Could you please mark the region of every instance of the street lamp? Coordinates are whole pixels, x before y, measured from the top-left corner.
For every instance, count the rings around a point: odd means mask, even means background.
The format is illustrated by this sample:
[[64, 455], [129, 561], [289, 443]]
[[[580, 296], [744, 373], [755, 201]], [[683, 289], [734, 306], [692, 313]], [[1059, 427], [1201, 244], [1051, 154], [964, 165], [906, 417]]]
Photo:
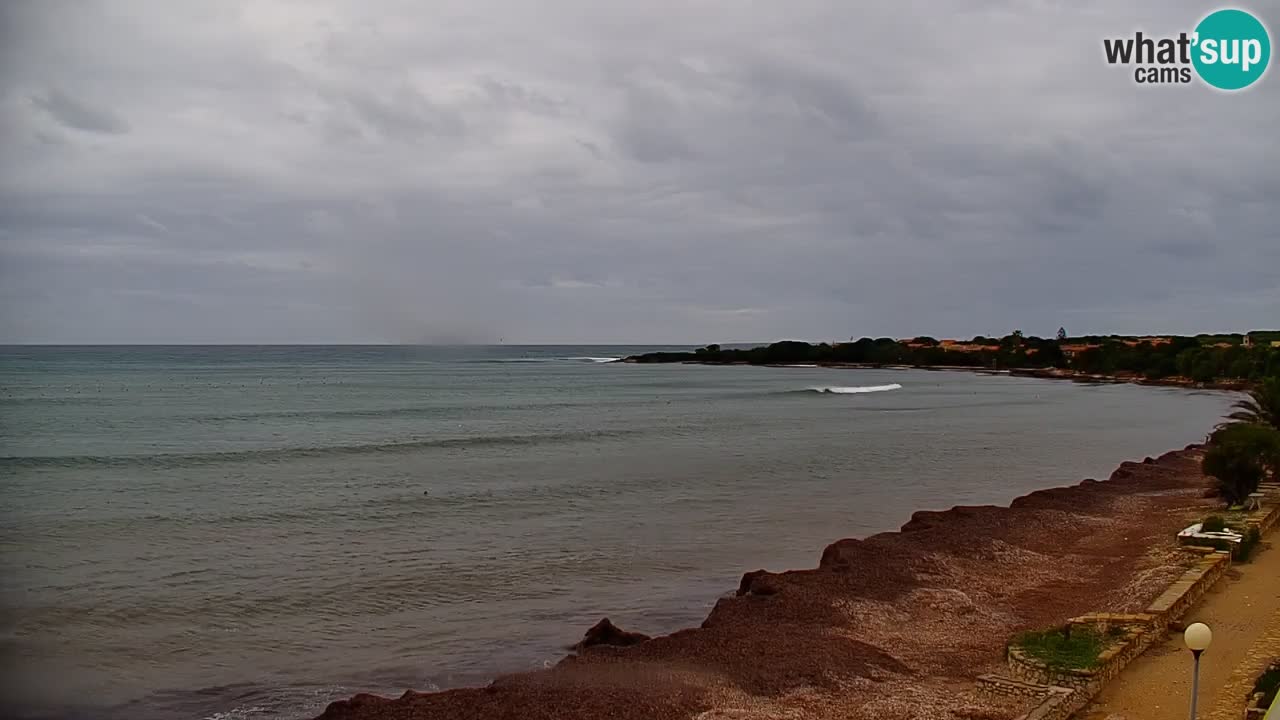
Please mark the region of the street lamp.
[[1212, 632], [1206, 624], [1196, 622], [1187, 627], [1184, 633], [1184, 641], [1187, 647], [1192, 651], [1194, 659], [1193, 677], [1191, 695], [1191, 705], [1190, 716], [1191, 720], [1196, 720], [1197, 714], [1196, 710], [1198, 691], [1198, 679], [1200, 659], [1201, 654], [1208, 648], [1212, 640]]

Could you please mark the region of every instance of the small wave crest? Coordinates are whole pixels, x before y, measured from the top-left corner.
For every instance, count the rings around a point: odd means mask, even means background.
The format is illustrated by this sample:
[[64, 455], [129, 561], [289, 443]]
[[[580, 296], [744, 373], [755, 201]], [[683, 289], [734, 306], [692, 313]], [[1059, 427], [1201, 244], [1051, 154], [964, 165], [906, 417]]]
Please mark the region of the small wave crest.
[[856, 394], [882, 392], [901, 389], [901, 385], [897, 383], [872, 386], [818, 386], [807, 388], [806, 391], [830, 394]]
[[523, 446], [550, 443], [569, 443], [621, 438], [643, 433], [643, 429], [634, 428], [619, 430], [598, 430], [518, 435], [487, 435], [444, 438], [429, 438], [366, 444], [301, 447], [274, 447], [194, 453], [163, 453], [151, 455], [113, 455], [10, 456], [0, 457], [0, 467], [71, 467], [88, 466], [121, 467], [147, 466], [154, 467], [181, 467], [244, 461], [267, 462], [313, 458], [381, 453], [408, 452], [429, 449], [452, 449], [485, 446]]
[[605, 357], [582, 356], [578, 357], [534, 357], [512, 358], [503, 358], [479, 360], [473, 362], [496, 363], [555, 363], [572, 362], [595, 363], [607, 363], [620, 361], [622, 357]]

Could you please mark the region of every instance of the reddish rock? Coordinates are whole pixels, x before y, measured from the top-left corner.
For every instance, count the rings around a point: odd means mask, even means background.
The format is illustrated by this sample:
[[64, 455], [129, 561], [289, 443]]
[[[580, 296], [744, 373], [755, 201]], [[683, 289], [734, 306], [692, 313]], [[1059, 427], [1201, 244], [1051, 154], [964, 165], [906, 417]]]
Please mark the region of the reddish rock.
[[763, 569], [746, 573], [742, 577], [736, 596], [750, 595], [761, 596], [770, 596], [778, 593], [780, 587], [770, 579], [774, 576], [767, 571]]
[[647, 641], [650, 637], [640, 633], [624, 631], [616, 626], [606, 617], [600, 621], [586, 632], [583, 639], [575, 645], [574, 649], [579, 650], [599, 646], [629, 647]]

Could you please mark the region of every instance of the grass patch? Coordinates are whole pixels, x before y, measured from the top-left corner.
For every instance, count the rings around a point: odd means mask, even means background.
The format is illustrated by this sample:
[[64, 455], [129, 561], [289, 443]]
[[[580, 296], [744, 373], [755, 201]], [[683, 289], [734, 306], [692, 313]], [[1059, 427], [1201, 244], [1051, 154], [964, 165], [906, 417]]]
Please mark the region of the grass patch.
[[1098, 657], [1108, 644], [1104, 636], [1092, 628], [1078, 626], [1070, 628], [1069, 635], [1065, 628], [1058, 628], [1042, 631], [1030, 631], [1017, 636], [1012, 644], [1020, 649], [1028, 656], [1044, 663], [1048, 667], [1058, 669], [1089, 669], [1098, 666]]

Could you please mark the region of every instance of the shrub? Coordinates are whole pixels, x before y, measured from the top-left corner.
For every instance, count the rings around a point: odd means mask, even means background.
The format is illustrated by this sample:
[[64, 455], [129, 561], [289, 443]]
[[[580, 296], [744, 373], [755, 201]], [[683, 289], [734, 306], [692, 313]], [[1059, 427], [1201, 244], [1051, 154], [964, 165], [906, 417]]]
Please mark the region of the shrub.
[[1256, 492], [1264, 475], [1264, 468], [1259, 459], [1245, 448], [1234, 443], [1213, 444], [1206, 452], [1202, 461], [1202, 471], [1216, 480], [1216, 488], [1223, 499], [1229, 506], [1243, 503], [1250, 493]]
[[1261, 540], [1261, 535], [1257, 527], [1251, 527], [1244, 531], [1243, 538], [1241, 542], [1237, 544], [1233, 559], [1237, 561], [1245, 561], [1249, 559]]
[[1203, 520], [1201, 532], [1220, 532], [1226, 529], [1226, 522], [1221, 516], [1211, 515]]
[[1264, 424], [1240, 422], [1234, 422], [1219, 426], [1210, 436], [1209, 441], [1210, 445], [1220, 445], [1230, 447], [1235, 453], [1251, 457], [1263, 466], [1270, 469], [1273, 473], [1280, 474], [1280, 430]]
[[1263, 696], [1258, 707], [1269, 708], [1275, 699], [1280, 686], [1280, 663], [1273, 663], [1267, 669], [1256, 681], [1253, 692], [1255, 693], [1262, 692]]

